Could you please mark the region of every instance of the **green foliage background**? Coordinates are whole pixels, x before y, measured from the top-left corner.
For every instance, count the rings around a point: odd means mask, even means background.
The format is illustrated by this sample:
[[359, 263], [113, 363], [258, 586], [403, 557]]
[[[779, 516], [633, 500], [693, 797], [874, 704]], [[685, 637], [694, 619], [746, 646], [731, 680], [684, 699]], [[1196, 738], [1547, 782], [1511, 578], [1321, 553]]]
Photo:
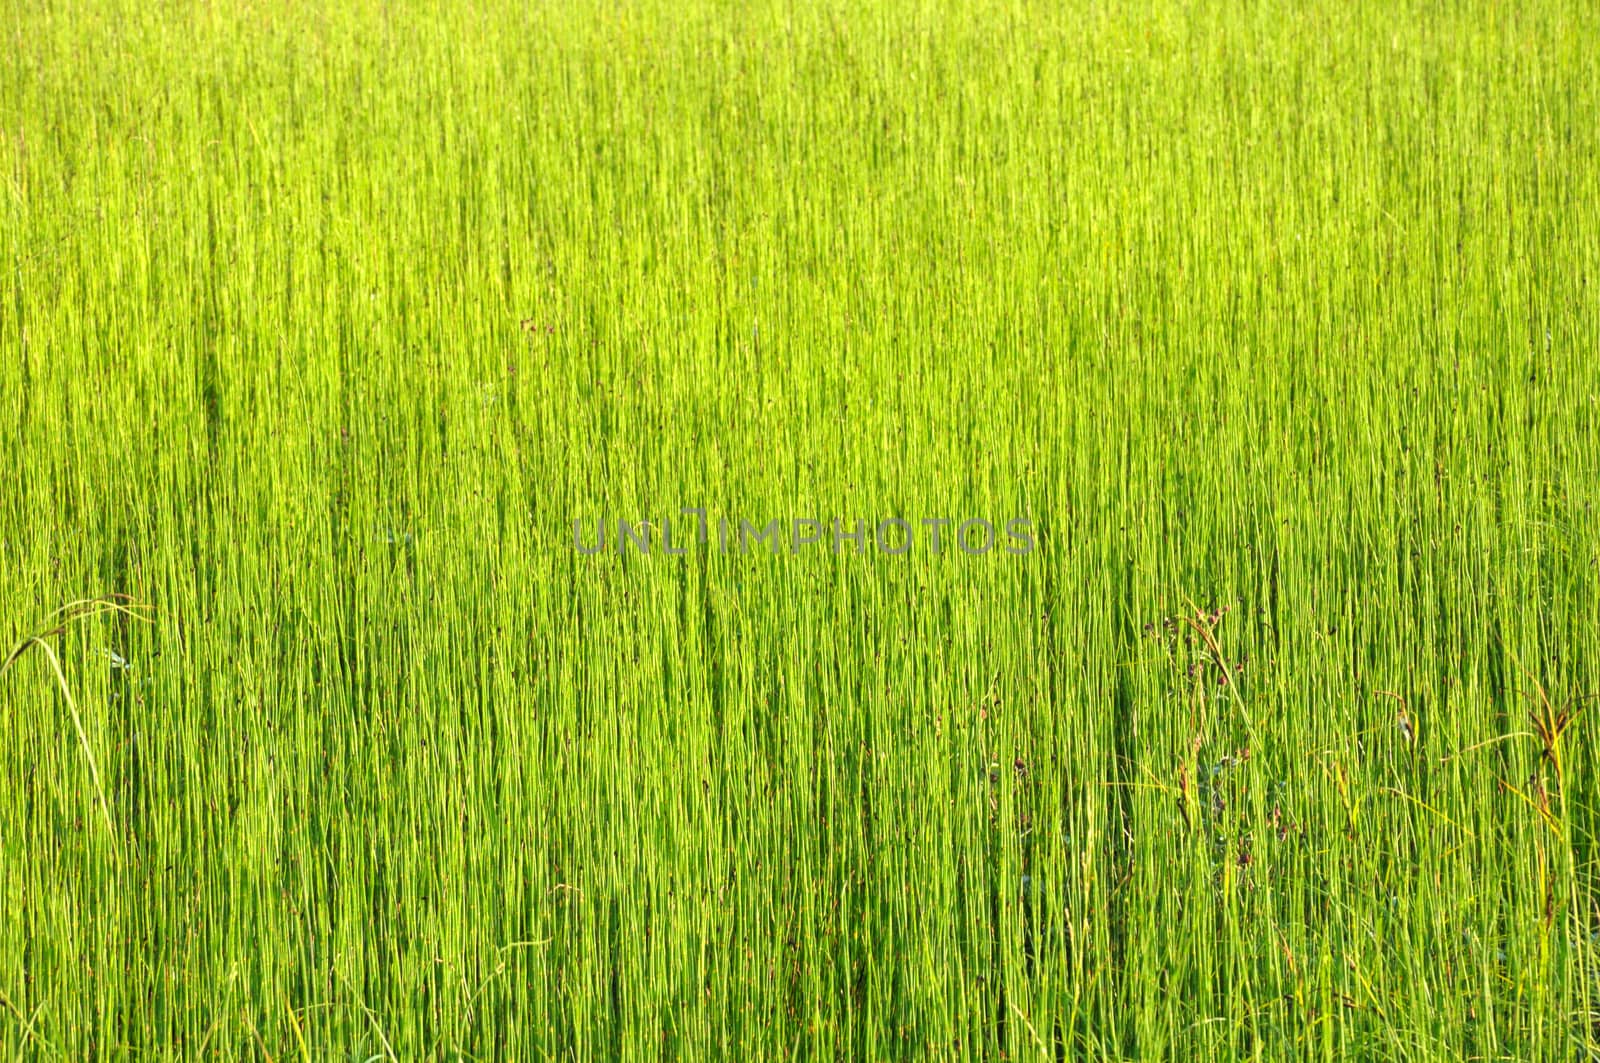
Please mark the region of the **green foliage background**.
[[[125, 594], [148, 609], [78, 618], [36, 646], [0, 678], [0, 1044], [8, 1058], [510, 1059], [591, 1058], [1595, 1059], [1598, 1052], [1595, 732], [1578, 707], [1600, 688], [1600, 298], [1600, 10], [1587, 3], [933, 3], [372, 3], [5, 0], [0, 10], [0, 640], [6, 653], [73, 600]], [[570, 522], [674, 517], [686, 505], [734, 518], [1031, 517], [1034, 554], [577, 556]]]

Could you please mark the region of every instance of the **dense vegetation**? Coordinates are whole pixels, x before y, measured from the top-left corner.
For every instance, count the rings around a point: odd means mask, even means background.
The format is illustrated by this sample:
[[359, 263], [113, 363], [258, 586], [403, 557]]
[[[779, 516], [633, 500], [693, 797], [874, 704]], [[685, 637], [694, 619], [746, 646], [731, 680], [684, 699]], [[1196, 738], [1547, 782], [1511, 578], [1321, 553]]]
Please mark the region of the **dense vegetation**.
[[[1600, 681], [1600, 7], [1569, 2], [1098, 5], [998, 2], [545, 4], [271, 0], [7, 0], [0, 27], [0, 571], [0, 699], [0, 1043], [7, 1059], [815, 1058], [1572, 1060], [1600, 1058], [1600, 798], [1587, 702]], [[685, 507], [731, 521], [1029, 520], [1037, 550], [819, 549], [579, 552], [572, 522], [693, 522]]]

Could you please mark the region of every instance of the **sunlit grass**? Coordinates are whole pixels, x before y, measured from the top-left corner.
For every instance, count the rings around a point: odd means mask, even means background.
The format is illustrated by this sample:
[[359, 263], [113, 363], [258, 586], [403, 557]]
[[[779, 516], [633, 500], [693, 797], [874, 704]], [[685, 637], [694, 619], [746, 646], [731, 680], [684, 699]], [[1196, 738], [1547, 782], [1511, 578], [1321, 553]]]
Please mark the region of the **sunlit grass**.
[[[1087, 4], [489, 4], [13, 2], [0, 18], [0, 641], [0, 1047], [9, 1059], [839, 1058], [1576, 1060], [1599, 1056], [1593, 695], [1600, 694], [1600, 10], [1586, 4], [1160, 4], [1135, 15]], [[572, 522], [678, 520], [686, 507], [731, 521], [1031, 520], [1036, 551], [576, 551]]]

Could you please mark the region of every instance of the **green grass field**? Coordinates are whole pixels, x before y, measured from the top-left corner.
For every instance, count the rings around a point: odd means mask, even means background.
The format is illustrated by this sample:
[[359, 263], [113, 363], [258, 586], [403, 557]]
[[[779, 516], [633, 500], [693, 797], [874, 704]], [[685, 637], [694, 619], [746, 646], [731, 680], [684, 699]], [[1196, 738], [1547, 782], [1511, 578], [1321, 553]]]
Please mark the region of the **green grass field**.
[[[4, 0], [0, 5], [0, 660], [0, 855], [0, 1058], [7, 1060], [841, 1059], [1578, 1061], [1600, 1059], [1600, 796], [1590, 699], [1600, 688], [1600, 8], [1591, 3], [1159, 2], [1134, 15], [1100, 3], [480, 3], [272, 0]], [[894, 520], [915, 528], [913, 549], [716, 548], [717, 522]], [[931, 550], [927, 519], [1029, 521], [1032, 552]], [[692, 541], [694, 507], [711, 531], [683, 555], [575, 546], [620, 519]]]

